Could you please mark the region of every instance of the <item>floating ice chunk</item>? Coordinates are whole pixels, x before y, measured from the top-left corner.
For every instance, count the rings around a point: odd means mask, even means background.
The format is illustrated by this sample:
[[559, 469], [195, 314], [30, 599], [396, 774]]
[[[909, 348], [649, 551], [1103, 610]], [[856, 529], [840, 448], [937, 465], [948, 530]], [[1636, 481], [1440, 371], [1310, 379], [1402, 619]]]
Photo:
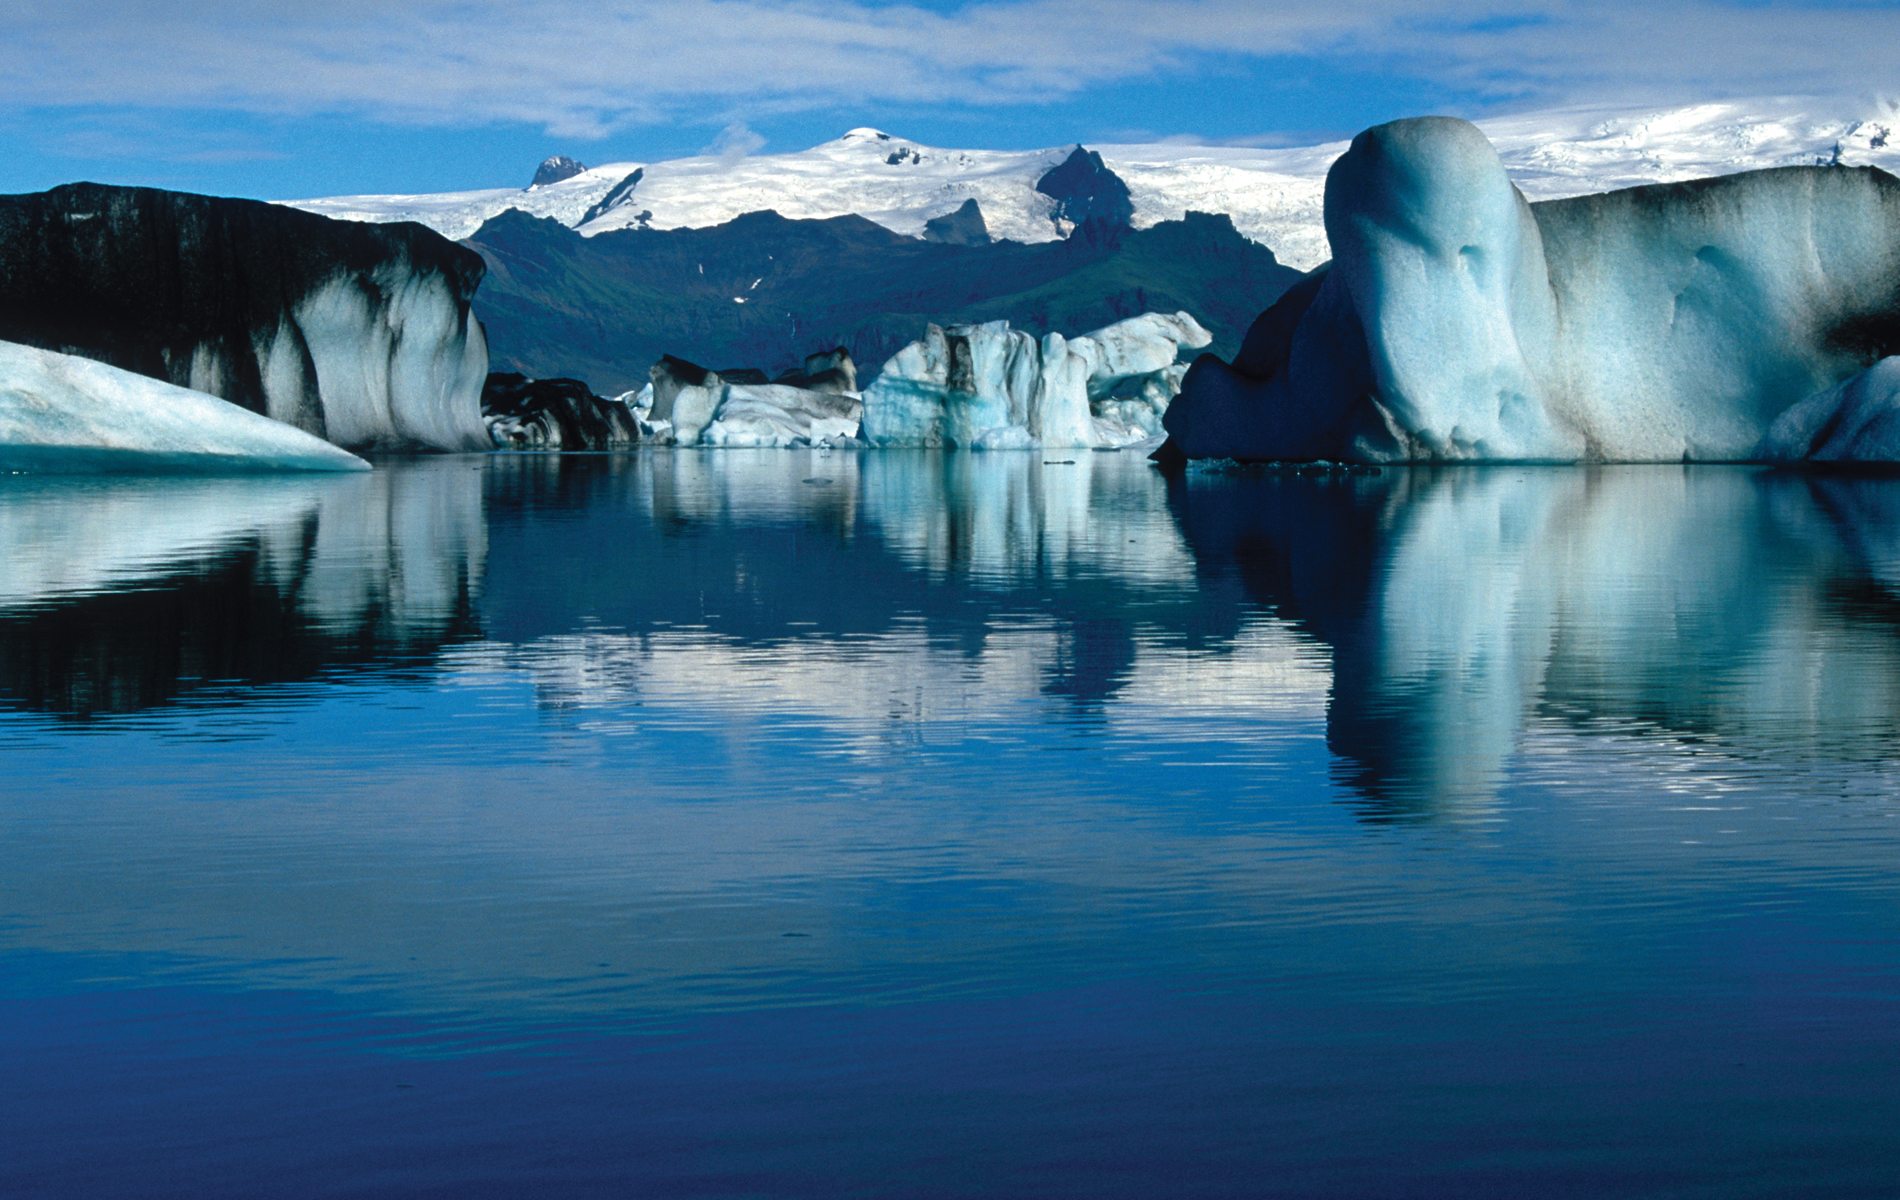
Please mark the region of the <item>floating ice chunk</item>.
[[624, 400], [596, 396], [582, 381], [565, 378], [531, 380], [517, 373], [491, 372], [483, 391], [483, 411], [494, 445], [502, 449], [597, 451], [625, 449], [638, 443], [641, 437], [636, 415]]
[[1175, 360], [1182, 346], [1205, 347], [1212, 337], [1191, 315], [1148, 313], [1071, 339], [1053, 332], [1039, 340], [1000, 321], [977, 325], [926, 328], [926, 336], [895, 354], [865, 394], [865, 438], [886, 445], [944, 445], [991, 448], [1017, 444], [1051, 447], [1119, 446], [1144, 439], [1159, 430], [1159, 416], [1183, 378]]
[[1194, 317], [1184, 311], [1171, 314], [1149, 312], [1102, 328], [1067, 342], [1070, 350], [1083, 356], [1089, 365], [1088, 388], [1091, 400], [1114, 394], [1125, 385], [1149, 379], [1174, 367], [1180, 348], [1199, 349], [1211, 344], [1212, 336]]
[[700, 433], [698, 443], [711, 446], [780, 447], [847, 441], [858, 437], [863, 406], [858, 397], [811, 390], [780, 384], [723, 384], [718, 391], [713, 416]]
[[1326, 287], [1345, 288], [1358, 318], [1383, 415], [1407, 436], [1403, 457], [1505, 459], [1578, 457], [1584, 449], [1582, 436], [1554, 429], [1544, 406], [1545, 382], [1525, 352], [1541, 360], [1551, 347], [1557, 318], [1538, 226], [1526, 201], [1508, 181], [1494, 149], [1474, 125], [1448, 118], [1426, 118], [1383, 125], [1361, 135], [1328, 173], [1326, 223], [1335, 258]]
[[0, 470], [43, 472], [150, 471], [345, 471], [370, 469], [362, 459], [284, 423], [248, 411], [216, 397], [147, 378], [94, 361], [0, 341]]
[[1041, 443], [1027, 428], [1019, 425], [1008, 425], [986, 429], [979, 433], [971, 444], [972, 448], [987, 450], [1025, 450], [1038, 448]]
[[682, 385], [672, 397], [670, 415], [674, 438], [678, 445], [696, 445], [703, 432], [713, 419], [725, 386], [714, 373], [708, 372], [705, 383]]
[[1861, 462], [1900, 463], [1900, 356], [1890, 356], [1838, 385], [1817, 393], [1790, 408], [1776, 419], [1752, 456], [1766, 461]]

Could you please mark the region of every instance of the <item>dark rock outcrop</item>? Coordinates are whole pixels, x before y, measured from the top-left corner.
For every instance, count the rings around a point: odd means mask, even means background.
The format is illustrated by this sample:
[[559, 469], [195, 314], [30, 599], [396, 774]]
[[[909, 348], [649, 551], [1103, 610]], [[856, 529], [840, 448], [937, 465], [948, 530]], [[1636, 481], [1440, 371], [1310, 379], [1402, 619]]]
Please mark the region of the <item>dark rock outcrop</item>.
[[858, 391], [856, 366], [846, 347], [839, 346], [830, 351], [806, 356], [802, 369], [788, 369], [775, 378], [773, 382], [807, 390], [839, 394]]
[[0, 339], [87, 358], [216, 396], [352, 449], [485, 448], [478, 399], [487, 368], [486, 341], [469, 303], [485, 272], [480, 256], [419, 225], [342, 222], [272, 203], [78, 182], [35, 194], [0, 196]]
[[495, 445], [501, 448], [575, 451], [624, 449], [639, 443], [639, 424], [625, 402], [596, 395], [583, 381], [566, 378], [532, 380], [515, 372], [490, 373], [482, 393], [482, 409]]
[[[641, 181], [644, 174], [644, 168], [638, 168], [613, 187], [605, 196], [586, 211], [578, 225], [583, 225], [624, 203]], [[650, 211], [642, 214], [638, 221], [643, 225], [652, 218]]]
[[649, 368], [649, 377], [652, 389], [652, 402], [649, 414], [653, 421], [673, 421], [677, 399], [686, 389], [697, 389], [708, 392], [716, 391], [721, 385], [722, 381], [719, 375], [690, 361], [667, 354]]
[[973, 198], [966, 200], [957, 210], [926, 220], [923, 240], [955, 245], [974, 246], [990, 245], [992, 240], [978, 202]]
[[530, 185], [530, 189], [570, 179], [586, 171], [587, 167], [582, 163], [565, 155], [556, 155], [545, 160], [540, 164]]
[[662, 388], [676, 392], [680, 386], [716, 387], [723, 384], [750, 386], [777, 384], [808, 390], [839, 394], [858, 391], [856, 367], [849, 350], [840, 346], [807, 356], [801, 367], [788, 368], [773, 376], [761, 368], [737, 366], [711, 371], [670, 355], [665, 356], [648, 372], [658, 393]]
[[1066, 160], [1043, 175], [1036, 185], [1037, 191], [1054, 199], [1056, 203], [1052, 218], [1078, 228], [1095, 218], [1115, 225], [1126, 226], [1132, 222], [1134, 212], [1130, 193], [1125, 183], [1107, 167], [1099, 154], [1078, 145]]

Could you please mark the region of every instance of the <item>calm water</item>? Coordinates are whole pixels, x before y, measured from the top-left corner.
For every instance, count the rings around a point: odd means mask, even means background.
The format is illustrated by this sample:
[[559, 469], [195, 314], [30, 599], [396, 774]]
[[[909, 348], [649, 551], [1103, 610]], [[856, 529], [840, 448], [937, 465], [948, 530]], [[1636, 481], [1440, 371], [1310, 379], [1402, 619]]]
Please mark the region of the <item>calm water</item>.
[[1900, 1177], [1900, 480], [1813, 479], [1726, 468], [1490, 469], [1316, 477], [1199, 471], [1171, 484], [1134, 455], [725, 452], [395, 461], [364, 478], [0, 482], [0, 1195], [20, 1196], [1289, 1197], [1891, 1195]]

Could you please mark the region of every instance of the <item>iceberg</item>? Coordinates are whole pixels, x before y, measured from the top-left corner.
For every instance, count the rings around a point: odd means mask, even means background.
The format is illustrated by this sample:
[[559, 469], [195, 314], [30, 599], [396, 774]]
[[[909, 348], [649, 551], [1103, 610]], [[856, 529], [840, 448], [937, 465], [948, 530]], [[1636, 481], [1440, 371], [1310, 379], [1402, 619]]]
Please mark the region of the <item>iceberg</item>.
[[258, 201], [84, 183], [0, 199], [0, 338], [89, 359], [215, 396], [350, 449], [478, 451], [490, 447], [479, 404], [488, 361], [485, 337], [469, 303], [485, 271], [480, 255], [417, 225], [357, 225]]
[[850, 385], [855, 383], [855, 368], [843, 348], [806, 357], [803, 371], [786, 371], [779, 382], [765, 382], [764, 373], [749, 369], [731, 369], [735, 381], [669, 354], [650, 369], [651, 382], [634, 403], [644, 430], [659, 444], [761, 448], [858, 444], [864, 403]]
[[863, 408], [862, 401], [854, 394], [812, 390], [784, 384], [725, 384], [720, 390], [711, 418], [699, 434], [699, 445], [735, 447], [785, 447], [852, 443], [858, 438]]
[[225, 471], [368, 471], [363, 459], [287, 424], [247, 411], [217, 397], [154, 380], [92, 360], [0, 341], [0, 471], [55, 472], [136, 471], [208, 472]]
[[1360, 134], [1327, 175], [1325, 221], [1334, 261], [1312, 273], [1256, 321], [1232, 365], [1206, 355], [1191, 368], [1164, 422], [1175, 447], [1188, 457], [1361, 461], [1732, 461], [1750, 459], [1777, 417], [1792, 405], [1853, 375], [1900, 343], [1900, 180], [1873, 168], [1793, 167], [1532, 204], [1509, 182], [1495, 150], [1475, 126], [1449, 118], [1420, 118], [1381, 125]]
[[483, 390], [483, 415], [495, 447], [504, 450], [591, 451], [626, 449], [638, 443], [641, 436], [638, 420], [625, 398], [598, 397], [583, 381], [570, 378], [531, 379], [514, 372], [490, 373]]
[[1000, 321], [976, 325], [928, 326], [924, 338], [899, 350], [864, 394], [863, 437], [874, 444], [990, 448], [1114, 448], [1143, 442], [1160, 433], [1162, 416], [1186, 372], [1175, 361], [1182, 346], [1197, 348], [1209, 345], [1213, 337], [1188, 312], [1143, 314], [1071, 339], [1053, 332], [1040, 339]]

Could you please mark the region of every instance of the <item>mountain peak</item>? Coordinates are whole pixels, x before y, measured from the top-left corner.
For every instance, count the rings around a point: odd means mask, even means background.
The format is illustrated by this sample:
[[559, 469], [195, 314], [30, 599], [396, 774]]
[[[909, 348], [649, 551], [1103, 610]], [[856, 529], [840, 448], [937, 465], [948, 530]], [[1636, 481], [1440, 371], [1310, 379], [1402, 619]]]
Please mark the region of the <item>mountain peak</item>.
[[583, 163], [564, 155], [556, 155], [544, 160], [539, 166], [530, 185], [530, 189], [570, 179], [585, 172], [587, 168]]
[[1056, 201], [1053, 219], [1077, 228], [1092, 219], [1104, 220], [1114, 225], [1128, 225], [1133, 221], [1134, 209], [1128, 185], [1106, 165], [1101, 155], [1078, 144], [1063, 162], [1046, 172], [1036, 183], [1036, 191]]

